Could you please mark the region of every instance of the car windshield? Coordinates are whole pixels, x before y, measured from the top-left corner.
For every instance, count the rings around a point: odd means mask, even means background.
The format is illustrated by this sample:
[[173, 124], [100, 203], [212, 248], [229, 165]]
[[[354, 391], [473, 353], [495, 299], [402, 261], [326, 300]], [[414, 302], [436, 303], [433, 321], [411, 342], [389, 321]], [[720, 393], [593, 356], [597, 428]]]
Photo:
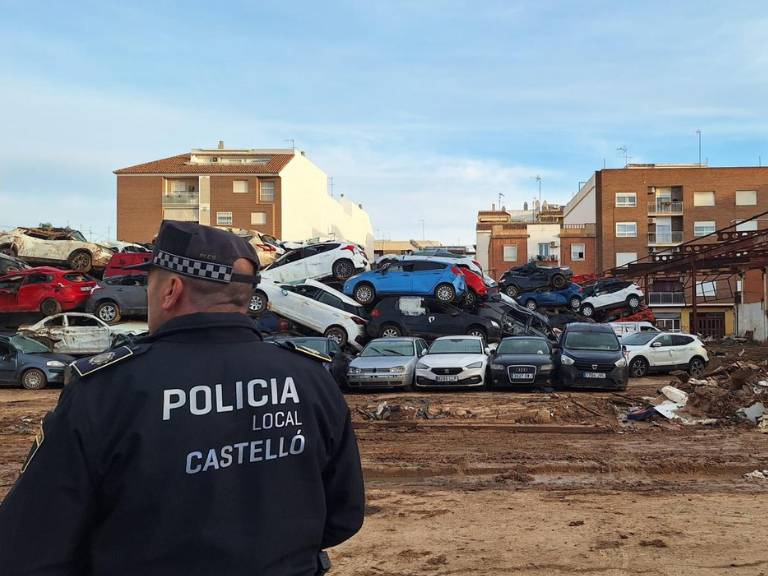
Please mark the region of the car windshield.
[[88, 240], [84, 237], [82, 233], [76, 230], [72, 230], [71, 233], [73, 239], [79, 241], [84, 242], [88, 242]]
[[44, 353], [51, 352], [51, 350], [43, 344], [35, 340], [20, 335], [16, 335], [10, 338], [10, 343], [17, 349], [24, 353]]
[[369, 343], [360, 354], [361, 357], [401, 356], [414, 356], [414, 344], [411, 342], [407, 342], [379, 342]]
[[638, 332], [622, 337], [622, 344], [627, 345], [633, 345], [637, 346], [646, 344], [652, 339], [659, 334], [656, 332]]
[[526, 354], [549, 355], [549, 350], [548, 345], [544, 342], [538, 339], [508, 339], [501, 342], [497, 349], [497, 354]]
[[478, 339], [442, 339], [434, 341], [429, 350], [429, 354], [483, 354], [482, 342]]
[[616, 351], [620, 350], [617, 338], [613, 332], [570, 332], [566, 334], [565, 347], [569, 349], [576, 350]]

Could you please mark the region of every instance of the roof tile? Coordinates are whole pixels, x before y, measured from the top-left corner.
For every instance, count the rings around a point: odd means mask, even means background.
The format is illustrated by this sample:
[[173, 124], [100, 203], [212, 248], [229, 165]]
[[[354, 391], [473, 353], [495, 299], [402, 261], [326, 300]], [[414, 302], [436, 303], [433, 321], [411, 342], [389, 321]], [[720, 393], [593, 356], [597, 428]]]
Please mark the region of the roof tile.
[[186, 153], [129, 167], [118, 169], [113, 172], [118, 175], [145, 174], [249, 174], [277, 175], [288, 163], [293, 158], [293, 154], [275, 154], [269, 155], [270, 159], [266, 164], [240, 164], [220, 163], [190, 164], [190, 153]]

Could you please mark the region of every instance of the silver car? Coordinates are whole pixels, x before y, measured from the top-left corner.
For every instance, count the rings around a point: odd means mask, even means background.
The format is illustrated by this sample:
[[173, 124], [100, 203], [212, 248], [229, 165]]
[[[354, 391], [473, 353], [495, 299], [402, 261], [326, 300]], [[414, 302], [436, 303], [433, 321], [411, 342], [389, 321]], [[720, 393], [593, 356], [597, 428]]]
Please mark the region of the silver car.
[[350, 363], [347, 373], [348, 386], [353, 387], [402, 387], [409, 388], [414, 384], [415, 368], [418, 359], [426, 353], [428, 346], [424, 339], [411, 337], [396, 337], [394, 338], [381, 338], [370, 341], [361, 352], [359, 356]]

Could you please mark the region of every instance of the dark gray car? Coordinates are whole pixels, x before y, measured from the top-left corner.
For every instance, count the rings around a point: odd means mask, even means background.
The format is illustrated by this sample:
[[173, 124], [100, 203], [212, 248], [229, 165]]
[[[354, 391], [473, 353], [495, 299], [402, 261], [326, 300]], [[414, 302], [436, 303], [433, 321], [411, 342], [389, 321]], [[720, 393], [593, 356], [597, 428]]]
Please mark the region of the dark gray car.
[[93, 314], [107, 324], [116, 324], [123, 316], [146, 316], [148, 307], [147, 302], [147, 274], [142, 275], [120, 276], [111, 277], [99, 282], [92, 291], [90, 299], [86, 302], [86, 312]]
[[65, 367], [76, 359], [67, 355], [53, 353], [44, 345], [36, 341], [17, 334], [13, 336], [0, 335], [0, 385], [22, 386], [27, 389], [33, 390], [45, 388], [49, 384], [63, 384]]

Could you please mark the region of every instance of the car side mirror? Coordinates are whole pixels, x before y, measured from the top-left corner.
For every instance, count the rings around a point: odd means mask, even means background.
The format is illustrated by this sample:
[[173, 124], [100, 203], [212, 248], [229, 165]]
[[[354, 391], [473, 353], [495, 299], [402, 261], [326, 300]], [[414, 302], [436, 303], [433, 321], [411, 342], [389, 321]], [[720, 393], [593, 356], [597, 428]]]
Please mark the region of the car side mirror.
[[422, 357], [426, 355], [427, 353], [427, 349], [422, 349], [420, 353], [420, 357], [421, 355]]
[[288, 295], [288, 290], [285, 289], [281, 289], [281, 294], [284, 296]]
[[491, 356], [496, 354], [496, 350], [492, 350], [488, 347], [484, 347], [486, 348], [484, 350], [486, 355], [491, 355]]
[[662, 346], [662, 343], [658, 341], [651, 344], [651, 347], [657, 348]]
[[622, 345], [621, 348], [623, 352], [627, 352], [627, 348], [626, 345]]

